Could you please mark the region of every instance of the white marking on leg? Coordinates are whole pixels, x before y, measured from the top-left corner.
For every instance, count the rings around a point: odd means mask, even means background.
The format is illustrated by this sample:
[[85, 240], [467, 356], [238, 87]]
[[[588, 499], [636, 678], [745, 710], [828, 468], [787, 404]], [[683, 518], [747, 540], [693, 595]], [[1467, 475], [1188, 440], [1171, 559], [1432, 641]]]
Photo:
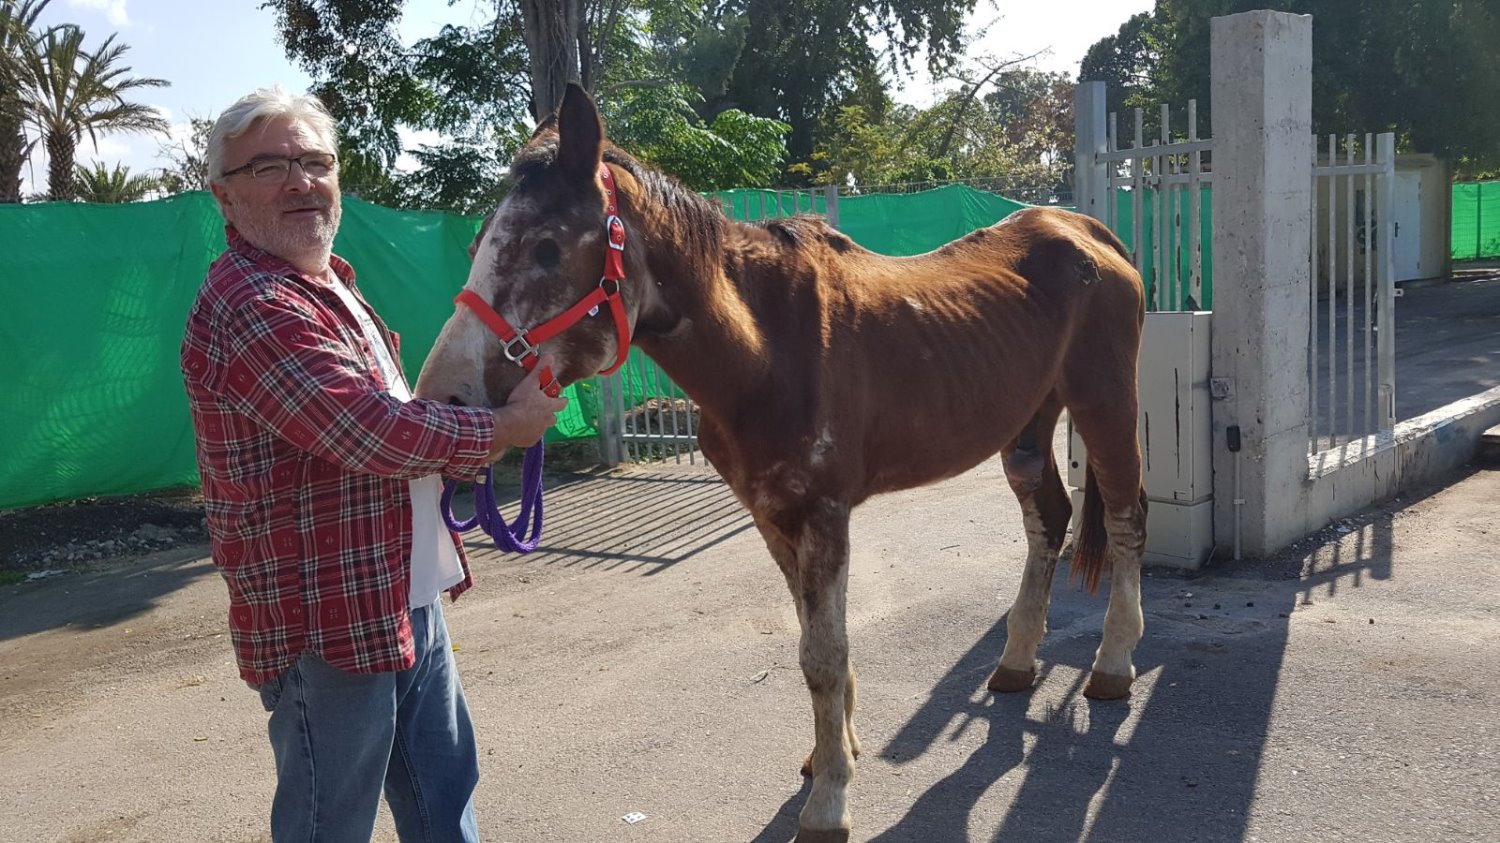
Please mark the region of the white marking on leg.
[[1111, 596], [1105, 619], [1102, 640], [1093, 665], [1094, 673], [1134, 678], [1135, 672], [1132, 660], [1133, 651], [1143, 635], [1144, 624], [1140, 598], [1140, 570], [1144, 544], [1144, 525], [1137, 515], [1138, 510], [1133, 508], [1122, 512], [1106, 512], [1105, 525], [1108, 538], [1108, 557], [1111, 568]]
[[[850, 676], [845, 618], [848, 569], [847, 554], [840, 548], [804, 546], [799, 553], [805, 567], [808, 559], [827, 559], [831, 552], [843, 556], [838, 574], [830, 580], [813, 605], [805, 607], [804, 626], [800, 649], [800, 660], [812, 699], [816, 742], [812, 759], [813, 783], [809, 797], [799, 817], [799, 827], [810, 830], [849, 829], [851, 821], [847, 806], [847, 790], [854, 773], [853, 750], [845, 714]], [[818, 538], [808, 544], [822, 544]]]
[[1050, 587], [1059, 551], [1049, 546], [1039, 509], [1033, 497], [1027, 496], [1021, 503], [1023, 522], [1028, 542], [1028, 554], [1017, 596], [1008, 617], [1006, 646], [1000, 659], [1000, 667], [1025, 672], [1034, 670], [1036, 652], [1045, 634], [1047, 613], [1050, 602]]

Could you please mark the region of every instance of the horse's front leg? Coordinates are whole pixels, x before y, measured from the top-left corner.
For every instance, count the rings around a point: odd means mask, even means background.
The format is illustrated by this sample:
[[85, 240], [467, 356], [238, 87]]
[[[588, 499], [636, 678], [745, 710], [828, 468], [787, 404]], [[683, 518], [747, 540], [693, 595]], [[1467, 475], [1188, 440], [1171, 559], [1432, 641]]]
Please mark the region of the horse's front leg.
[[815, 740], [813, 751], [803, 769], [814, 777], [811, 792], [799, 818], [798, 843], [847, 842], [851, 824], [846, 795], [854, 774], [854, 763], [859, 745], [852, 728], [856, 686], [850, 665], [846, 626], [846, 602], [849, 558], [848, 539], [849, 508], [832, 501], [815, 503], [812, 514], [792, 530], [762, 527], [769, 547], [786, 577], [796, 604], [801, 630], [799, 661], [812, 699]]

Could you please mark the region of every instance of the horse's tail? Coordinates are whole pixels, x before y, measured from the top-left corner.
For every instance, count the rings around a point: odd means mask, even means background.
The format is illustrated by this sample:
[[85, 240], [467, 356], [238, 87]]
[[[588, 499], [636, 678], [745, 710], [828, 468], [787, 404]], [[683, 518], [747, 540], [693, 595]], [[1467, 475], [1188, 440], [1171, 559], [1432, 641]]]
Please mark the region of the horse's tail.
[[1098, 584], [1108, 559], [1108, 543], [1104, 520], [1104, 506], [1095, 473], [1091, 466], [1086, 466], [1084, 498], [1079, 527], [1075, 538], [1070, 570], [1070, 579], [1082, 578], [1083, 584], [1090, 593], [1097, 592]]

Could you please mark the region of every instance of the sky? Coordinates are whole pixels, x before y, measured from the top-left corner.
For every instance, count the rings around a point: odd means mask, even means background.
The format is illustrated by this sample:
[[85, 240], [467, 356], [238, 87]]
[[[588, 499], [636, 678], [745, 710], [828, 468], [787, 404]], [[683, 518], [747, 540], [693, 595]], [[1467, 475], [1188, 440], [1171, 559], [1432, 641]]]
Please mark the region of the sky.
[[[86, 138], [78, 150], [78, 163], [124, 164], [136, 173], [164, 166], [161, 147], [187, 136], [189, 118], [212, 118], [246, 92], [277, 82], [291, 90], [304, 90], [311, 80], [288, 60], [276, 39], [273, 12], [259, 7], [262, 0], [52, 0], [40, 20], [41, 26], [65, 22], [79, 24], [87, 34], [86, 46], [96, 46], [112, 32], [131, 48], [122, 61], [137, 75], [167, 79], [170, 87], [138, 90], [135, 99], [158, 108], [172, 125], [172, 138], [114, 135], [101, 137], [96, 149]], [[968, 22], [968, 33], [978, 36], [969, 54], [1006, 58], [1043, 52], [1032, 64], [1040, 69], [1076, 74], [1083, 54], [1096, 40], [1114, 33], [1130, 15], [1153, 8], [1154, 0], [979, 0]], [[410, 0], [399, 28], [407, 44], [436, 33], [445, 23], [478, 23], [493, 6], [493, 0]], [[900, 80], [896, 99], [920, 105], [934, 100], [934, 87], [922, 72], [913, 78]], [[45, 186], [46, 158], [39, 152], [23, 172], [26, 192], [37, 192]], [[407, 135], [407, 145], [433, 140], [435, 135]]]

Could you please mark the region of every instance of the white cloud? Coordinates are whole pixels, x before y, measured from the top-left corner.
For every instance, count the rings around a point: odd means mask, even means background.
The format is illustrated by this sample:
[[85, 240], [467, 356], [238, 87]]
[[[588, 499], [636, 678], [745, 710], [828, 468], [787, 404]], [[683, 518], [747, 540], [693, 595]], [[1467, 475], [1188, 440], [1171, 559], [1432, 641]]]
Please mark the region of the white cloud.
[[68, 6], [75, 8], [88, 8], [104, 12], [109, 22], [114, 25], [122, 27], [131, 25], [126, 8], [127, 0], [68, 0]]

